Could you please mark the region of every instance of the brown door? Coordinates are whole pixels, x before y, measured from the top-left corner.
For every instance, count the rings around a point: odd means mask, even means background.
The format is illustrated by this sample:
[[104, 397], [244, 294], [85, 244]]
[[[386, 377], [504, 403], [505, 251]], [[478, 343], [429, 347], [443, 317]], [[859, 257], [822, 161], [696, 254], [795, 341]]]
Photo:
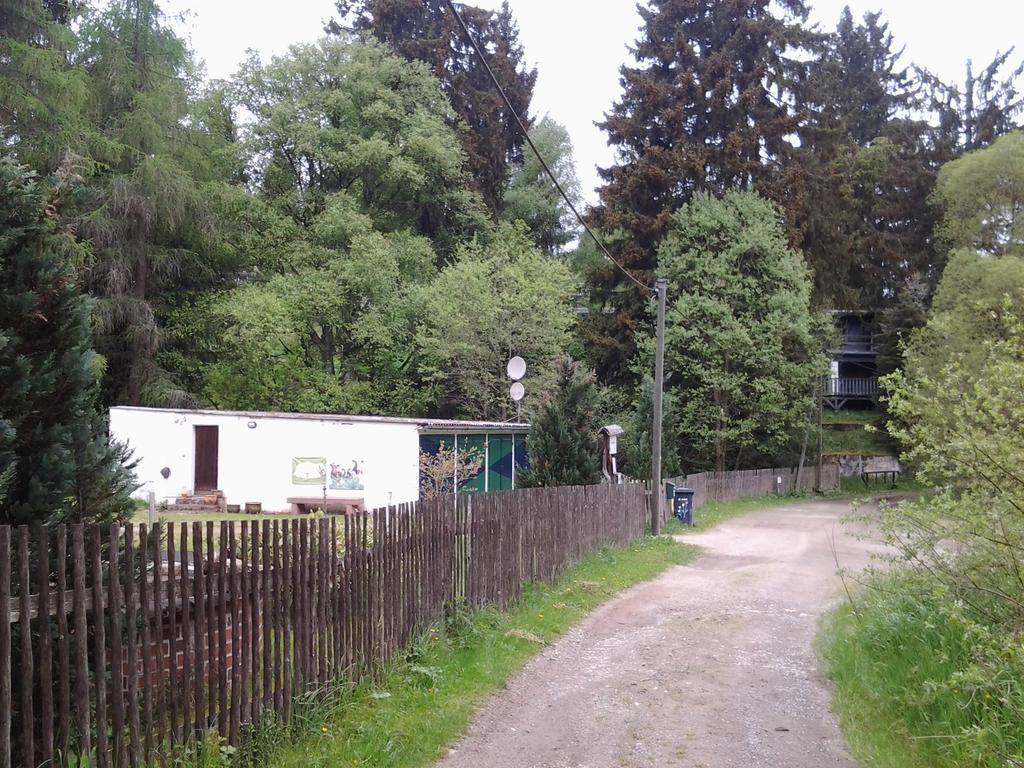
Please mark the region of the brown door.
[[194, 489], [196, 493], [218, 489], [218, 457], [219, 435], [218, 426], [195, 426], [195, 458]]

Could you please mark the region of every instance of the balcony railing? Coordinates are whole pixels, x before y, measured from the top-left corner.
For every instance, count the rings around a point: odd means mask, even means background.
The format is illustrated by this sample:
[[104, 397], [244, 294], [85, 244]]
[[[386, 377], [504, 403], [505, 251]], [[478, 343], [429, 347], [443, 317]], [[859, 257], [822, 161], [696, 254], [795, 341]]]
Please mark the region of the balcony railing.
[[879, 391], [878, 381], [877, 377], [826, 377], [824, 390], [826, 397], [839, 398], [876, 398]]

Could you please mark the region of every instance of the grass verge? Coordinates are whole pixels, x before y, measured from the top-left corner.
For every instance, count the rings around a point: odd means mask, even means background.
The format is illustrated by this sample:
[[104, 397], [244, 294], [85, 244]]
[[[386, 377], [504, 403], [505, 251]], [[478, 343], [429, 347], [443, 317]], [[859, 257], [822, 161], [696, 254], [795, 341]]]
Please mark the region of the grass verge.
[[666, 539], [645, 538], [631, 547], [603, 549], [587, 556], [552, 585], [532, 584], [525, 586], [522, 600], [509, 611], [456, 612], [445, 624], [435, 627], [410, 648], [403, 661], [386, 670], [377, 682], [368, 681], [299, 706], [295, 722], [287, 728], [262, 727], [232, 759], [234, 765], [275, 766], [279, 768], [305, 768], [345, 766], [404, 768], [431, 765], [468, 726], [475, 711], [487, 696], [502, 688], [532, 655], [560, 636], [588, 612], [627, 587], [651, 579], [669, 567], [691, 561], [698, 549]]
[[864, 768], [954, 768], [960, 766], [999, 768], [1024, 765], [1024, 724], [1019, 716], [1024, 709], [1024, 647], [1011, 631], [986, 623], [950, 595], [918, 575], [902, 574], [875, 576], [867, 591], [826, 618], [819, 639], [819, 649], [834, 687], [834, 706], [852, 753]]

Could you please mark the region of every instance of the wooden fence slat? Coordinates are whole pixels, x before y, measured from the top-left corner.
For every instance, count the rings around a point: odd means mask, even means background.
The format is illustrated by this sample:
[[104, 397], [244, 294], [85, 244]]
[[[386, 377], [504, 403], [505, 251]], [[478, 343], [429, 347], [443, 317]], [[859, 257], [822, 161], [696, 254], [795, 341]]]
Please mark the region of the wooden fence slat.
[[23, 760], [29, 765], [35, 763], [34, 714], [33, 689], [34, 683], [34, 664], [32, 650], [32, 638], [30, 601], [31, 589], [29, 539], [29, 529], [27, 525], [18, 526], [18, 541], [19, 593], [21, 610], [20, 621], [20, 678], [22, 734], [22, 750]]
[[[193, 693], [190, 689], [194, 651], [192, 640], [194, 633], [192, 622], [194, 613], [191, 607], [195, 597], [194, 590], [188, 587], [195, 581], [190, 579], [190, 553], [188, 533], [188, 524], [183, 522], [180, 526], [179, 569], [180, 588], [179, 593], [181, 606], [180, 621], [180, 642], [178, 646], [182, 653], [180, 685], [173, 677], [168, 689], [168, 695], [173, 698], [176, 692], [180, 690], [181, 719], [174, 724], [180, 728], [178, 739], [179, 744], [187, 740], [192, 721], [191, 712], [191, 697]], [[176, 655], [172, 653], [171, 668], [176, 673], [178, 668]], [[173, 537], [174, 524], [170, 525], [169, 538]], [[173, 611], [173, 602], [169, 610]]]
[[56, 527], [56, 583], [57, 593], [56, 600], [58, 641], [57, 722], [58, 726], [56, 748], [64, 761], [68, 759], [71, 745], [70, 682], [71, 663], [67, 597], [66, 591], [68, 587], [67, 574], [67, 527], [63, 524]]
[[[138, 588], [138, 597], [140, 609], [140, 640], [142, 681], [141, 685], [142, 703], [141, 735], [143, 740], [142, 751], [142, 765], [149, 765], [153, 752], [153, 741], [156, 736], [157, 725], [154, 721], [153, 699], [152, 692], [155, 677], [153, 669], [154, 651], [150, 629], [151, 625], [161, 627], [163, 622], [150, 602], [150, 594], [159, 595], [159, 585], [155, 580], [160, 569], [154, 566], [150, 559], [151, 545], [148, 526], [144, 523], [139, 523], [138, 530], [139, 573]], [[150, 572], [155, 579], [150, 590]], [[159, 656], [163, 655], [161, 646], [157, 645]], [[152, 542], [156, 546], [158, 552], [159, 540]]]
[[[11, 624], [6, 618], [0, 625], [0, 768], [12, 768], [12, 763], [12, 677], [11, 650]], [[10, 606], [11, 590], [11, 557], [10, 534], [11, 530], [9, 526], [0, 526], [0, 606]]]
[[[148, 585], [147, 571], [152, 573], [152, 587], [142, 601], [143, 646], [146, 650], [143, 659], [143, 671], [147, 698], [144, 702], [146, 717], [151, 724], [147, 729], [147, 741], [145, 752], [147, 764], [152, 758], [154, 746], [162, 745], [166, 739], [170, 739], [174, 721], [168, 722], [168, 708], [159, 694], [167, 688], [167, 664], [164, 649], [164, 624], [173, 625], [174, 602], [168, 602], [169, 609], [166, 621], [163, 613], [164, 588], [164, 562], [161, 551], [161, 544], [164, 529], [162, 523], [157, 522], [150, 526], [140, 526], [140, 552], [142, 559], [142, 574], [141, 585]], [[171, 653], [171, 638], [168, 636], [167, 653]], [[173, 531], [168, 530], [168, 541], [173, 537]], [[168, 586], [171, 580], [168, 560]]]
[[[178, 697], [187, 699], [189, 690], [180, 688], [177, 655], [183, 648], [178, 639], [178, 578], [179, 564], [177, 560], [175, 541], [175, 524], [171, 522], [166, 525], [166, 560], [167, 566], [166, 581], [167, 603], [167, 664], [163, 660], [162, 632], [158, 631], [157, 640], [160, 650], [157, 672], [159, 684], [156, 688], [158, 719], [169, 743], [180, 742], [182, 735], [179, 730]], [[157, 573], [162, 570], [161, 537], [161, 525], [154, 525], [154, 567]], [[163, 612], [160, 606], [161, 593], [155, 582], [154, 591], [154, 616], [158, 626], [163, 624]], [[182, 592], [182, 612], [187, 612], [187, 603]]]
[[139, 768], [141, 761], [140, 715], [138, 697], [138, 651], [137, 636], [138, 610], [135, 575], [134, 524], [128, 523], [124, 529], [124, 551], [125, 565], [124, 596], [126, 612], [126, 659], [127, 673], [125, 681], [129, 736], [129, 762], [132, 768]]
[[239, 634], [239, 646], [241, 657], [235, 663], [240, 672], [233, 682], [232, 693], [238, 691], [238, 698], [233, 700], [232, 710], [235, 717], [235, 739], [239, 736], [238, 728], [249, 719], [249, 704], [251, 693], [251, 633], [254, 623], [251, 607], [252, 587], [250, 579], [250, 542], [248, 521], [242, 521], [240, 537], [240, 558], [238, 579], [235, 583], [233, 592], [236, 596], [235, 602], [241, 602], [240, 613], [236, 611], [235, 634]]
[[231, 604], [231, 675], [229, 687], [229, 723], [228, 738], [230, 744], [235, 745], [239, 743], [241, 678], [244, 660], [241, 650], [242, 630], [241, 622], [242, 594], [240, 590], [240, 563], [244, 564], [245, 560], [237, 547], [238, 543], [235, 533], [235, 526], [231, 524], [229, 534], [229, 549], [231, 556], [229, 576]]
[[[217, 720], [219, 733], [226, 736], [229, 732], [229, 714], [227, 669], [228, 653], [227, 635], [228, 627], [228, 604], [227, 600], [228, 582], [227, 575], [229, 567], [233, 567], [230, 557], [227, 522], [223, 520], [220, 524], [219, 541], [219, 560], [216, 564], [218, 599], [215, 609], [217, 620]], [[211, 660], [214, 655], [211, 650]]]
[[39, 752], [42, 762], [53, 760], [54, 749], [54, 714], [52, 660], [52, 630], [50, 624], [50, 575], [51, 557], [48, 534], [45, 527], [39, 523], [34, 529], [37, 545], [38, 588], [37, 631], [40, 638], [39, 655], [40, 727], [41, 725]]
[[[95, 725], [97, 765], [103, 768], [110, 765], [107, 711], [106, 701], [108, 684], [106, 643], [103, 577], [103, 569], [101, 557], [101, 530], [97, 527], [90, 538], [90, 553], [92, 584], [93, 634], [94, 644], [93, 667], [95, 671]], [[83, 700], [88, 702], [88, 693]]]
[[202, 523], [193, 522], [192, 543], [193, 564], [191, 585], [193, 590], [194, 603], [192, 627], [193, 631], [193, 669], [192, 673], [194, 694], [193, 702], [194, 714], [194, 733], [198, 739], [204, 734], [207, 727], [205, 687], [204, 683], [208, 673], [205, 664], [206, 655], [204, 651], [206, 640], [205, 626], [206, 606], [206, 593], [204, 576]]
[[206, 540], [205, 582], [206, 606], [205, 626], [206, 658], [208, 683], [206, 687], [208, 698], [206, 704], [206, 721], [203, 729], [211, 728], [217, 721], [218, 707], [218, 683], [217, 604], [217, 577], [215, 527], [214, 521], [207, 521], [205, 530]]
[[110, 696], [112, 731], [113, 765], [118, 768], [124, 765], [125, 752], [124, 739], [125, 724], [124, 691], [124, 664], [122, 598], [119, 554], [121, 531], [120, 524], [112, 523], [109, 530], [108, 547], [109, 572], [108, 577], [110, 629], [110, 661], [111, 681]]

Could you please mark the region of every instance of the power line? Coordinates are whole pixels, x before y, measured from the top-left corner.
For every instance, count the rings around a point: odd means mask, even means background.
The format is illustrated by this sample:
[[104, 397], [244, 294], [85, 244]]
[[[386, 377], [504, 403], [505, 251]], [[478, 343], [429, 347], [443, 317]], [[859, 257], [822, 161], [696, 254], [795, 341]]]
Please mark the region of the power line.
[[649, 292], [655, 289], [639, 280], [616, 260], [586, 222], [563, 189], [560, 183], [535, 145], [524, 123], [516, 111], [488, 63], [486, 57], [473, 36], [464, 20], [457, 10], [453, 0], [446, 0], [447, 5], [458, 22], [463, 33], [486, 70], [490, 78], [519, 127], [528, 144], [559, 193], [586, 232], [608, 260], [610, 261], [631, 280], [643, 289]]

